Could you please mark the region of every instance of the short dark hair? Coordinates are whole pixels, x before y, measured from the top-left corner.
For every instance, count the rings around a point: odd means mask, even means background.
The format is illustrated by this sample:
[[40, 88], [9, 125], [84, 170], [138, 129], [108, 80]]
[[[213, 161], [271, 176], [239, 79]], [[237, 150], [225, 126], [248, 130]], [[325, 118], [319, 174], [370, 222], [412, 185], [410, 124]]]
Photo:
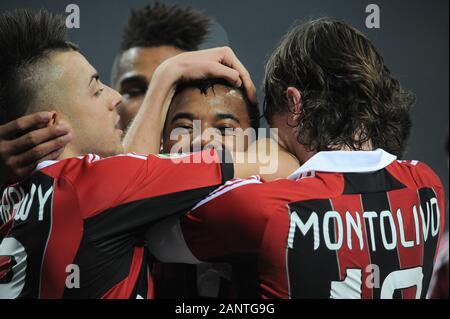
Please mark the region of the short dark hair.
[[176, 5], [167, 5], [157, 2], [153, 5], [148, 5], [138, 10], [132, 11], [129, 21], [123, 32], [121, 48], [124, 51], [134, 47], [153, 47], [165, 45], [170, 45], [185, 51], [190, 51], [197, 50], [200, 44], [205, 40], [212, 22], [211, 18], [204, 15], [199, 11], [189, 7], [183, 8]]
[[145, 47], [172, 46], [183, 51], [193, 51], [198, 50], [203, 41], [206, 40], [210, 28], [212, 24], [212, 19], [204, 15], [198, 10], [188, 7], [180, 7], [176, 5], [167, 5], [157, 2], [153, 5], [149, 5], [137, 10], [133, 10], [126, 26], [123, 31], [120, 51], [114, 60], [111, 72], [111, 82], [114, 87], [120, 72], [120, 63], [123, 52], [136, 47]]
[[208, 89], [212, 88], [214, 90], [214, 85], [221, 85], [230, 88], [236, 89], [240, 92], [243, 97], [250, 122], [250, 126], [254, 129], [257, 135], [260, 122], [260, 114], [259, 109], [257, 105], [252, 103], [248, 98], [245, 90], [243, 87], [239, 88], [235, 88], [224, 79], [204, 79], [188, 81], [184, 81], [177, 84], [175, 91], [174, 97], [182, 91], [187, 88], [194, 88], [199, 89], [202, 94], [206, 96]]
[[330, 18], [321, 18], [294, 27], [283, 39], [281, 43], [269, 59], [266, 65], [264, 85], [265, 92], [264, 113], [269, 122], [273, 114], [288, 111], [286, 93], [287, 88], [291, 86], [301, 90], [301, 111], [298, 124], [302, 133], [298, 135], [298, 142], [313, 151], [333, 150], [337, 146], [345, 145], [354, 150], [360, 149], [370, 139], [374, 148], [382, 148], [400, 157], [403, 156], [410, 133], [411, 123], [409, 111], [414, 99], [412, 94], [402, 89], [398, 80], [394, 78], [385, 64], [381, 55], [368, 38], [359, 31], [344, 22]]
[[52, 14], [44, 10], [37, 11], [26, 9], [20, 9], [0, 13], [0, 119], [1, 123], [5, 123], [24, 115], [36, 96], [40, 82], [28, 79], [37, 76], [35, 67], [53, 51], [78, 50], [77, 46], [65, 40], [66, 33], [65, 20], [62, 16]]

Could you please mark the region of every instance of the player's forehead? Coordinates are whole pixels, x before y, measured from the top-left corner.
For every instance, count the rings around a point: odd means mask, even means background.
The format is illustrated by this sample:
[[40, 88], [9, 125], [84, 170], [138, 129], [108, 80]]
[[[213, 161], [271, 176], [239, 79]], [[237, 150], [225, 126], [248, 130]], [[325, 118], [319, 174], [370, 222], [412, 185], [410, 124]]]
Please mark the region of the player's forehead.
[[200, 89], [193, 87], [187, 87], [178, 93], [171, 106], [173, 112], [191, 112], [195, 114], [202, 115], [208, 114], [213, 116], [216, 114], [227, 113], [231, 113], [245, 120], [248, 120], [247, 105], [242, 92], [238, 89], [219, 84], [215, 84], [214, 86], [207, 89], [206, 94], [202, 93]]
[[249, 125], [249, 117], [247, 105], [239, 90], [222, 85], [214, 85], [214, 87], [208, 89], [205, 96], [198, 88], [187, 87], [175, 98], [171, 116], [174, 116], [178, 113], [191, 113], [195, 119], [215, 122], [227, 119], [233, 119], [240, 124], [245, 126]]
[[51, 57], [51, 61], [52, 65], [58, 69], [61, 73], [61, 80], [69, 82], [73, 85], [83, 85], [84, 82], [87, 88], [89, 84], [91, 76], [97, 73], [96, 69], [92, 66], [82, 54], [76, 51], [65, 51], [63, 52], [58, 52], [54, 53]]

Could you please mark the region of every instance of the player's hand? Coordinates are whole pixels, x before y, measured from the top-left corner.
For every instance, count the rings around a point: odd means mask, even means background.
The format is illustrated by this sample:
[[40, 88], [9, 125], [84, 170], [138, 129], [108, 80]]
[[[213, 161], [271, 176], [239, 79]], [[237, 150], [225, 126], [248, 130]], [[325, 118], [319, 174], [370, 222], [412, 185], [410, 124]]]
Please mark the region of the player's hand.
[[69, 128], [63, 125], [50, 125], [55, 112], [40, 112], [34, 114], [28, 115], [0, 126], [0, 184], [16, 182], [30, 174], [35, 168], [38, 162], [45, 160], [54, 160], [63, 152], [64, 148], [71, 139]]
[[247, 93], [249, 99], [252, 103], [257, 104], [256, 88], [247, 70], [236, 56], [232, 49], [228, 47], [216, 48], [198, 51], [182, 53], [167, 60], [159, 66], [155, 73], [165, 72], [172, 76], [172, 82], [180, 81], [201, 79], [208, 78], [222, 78], [226, 80], [232, 85], [239, 88], [243, 85]]

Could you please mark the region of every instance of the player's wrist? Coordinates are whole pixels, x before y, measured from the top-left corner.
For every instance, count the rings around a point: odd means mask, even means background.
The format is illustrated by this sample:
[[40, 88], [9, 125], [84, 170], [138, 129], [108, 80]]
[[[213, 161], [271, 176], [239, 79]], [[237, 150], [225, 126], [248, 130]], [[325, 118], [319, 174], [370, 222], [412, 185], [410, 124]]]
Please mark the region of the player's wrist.
[[183, 68], [182, 63], [171, 58], [162, 63], [155, 71], [152, 79], [151, 84], [154, 83], [167, 94], [171, 89], [175, 87], [176, 83], [182, 78], [183, 72]]

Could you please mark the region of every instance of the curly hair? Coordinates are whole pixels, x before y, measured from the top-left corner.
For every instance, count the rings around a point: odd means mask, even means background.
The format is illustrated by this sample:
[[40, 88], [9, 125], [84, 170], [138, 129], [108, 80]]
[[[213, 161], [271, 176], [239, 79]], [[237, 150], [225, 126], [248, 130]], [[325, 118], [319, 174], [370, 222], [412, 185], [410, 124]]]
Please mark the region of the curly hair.
[[167, 5], [156, 2], [153, 6], [149, 5], [138, 10], [132, 11], [129, 21], [123, 32], [121, 48], [124, 51], [134, 47], [152, 47], [166, 45], [170, 45], [185, 51], [190, 51], [197, 50], [200, 44], [205, 40], [212, 22], [211, 18], [192, 8], [182, 8], [176, 5]]
[[311, 151], [323, 151], [332, 150], [345, 145], [354, 150], [360, 150], [365, 143], [371, 142], [373, 148], [381, 148], [402, 158], [410, 134], [411, 124], [409, 112], [415, 97], [409, 92], [403, 90], [398, 80], [393, 77], [379, 52], [364, 34], [342, 21], [330, 18], [320, 18], [295, 27], [282, 39], [281, 43], [266, 63], [264, 85], [265, 94], [264, 113], [269, 122], [274, 114], [289, 111], [286, 91], [288, 87], [296, 87], [301, 93], [301, 110], [297, 125], [299, 129], [298, 142]]

